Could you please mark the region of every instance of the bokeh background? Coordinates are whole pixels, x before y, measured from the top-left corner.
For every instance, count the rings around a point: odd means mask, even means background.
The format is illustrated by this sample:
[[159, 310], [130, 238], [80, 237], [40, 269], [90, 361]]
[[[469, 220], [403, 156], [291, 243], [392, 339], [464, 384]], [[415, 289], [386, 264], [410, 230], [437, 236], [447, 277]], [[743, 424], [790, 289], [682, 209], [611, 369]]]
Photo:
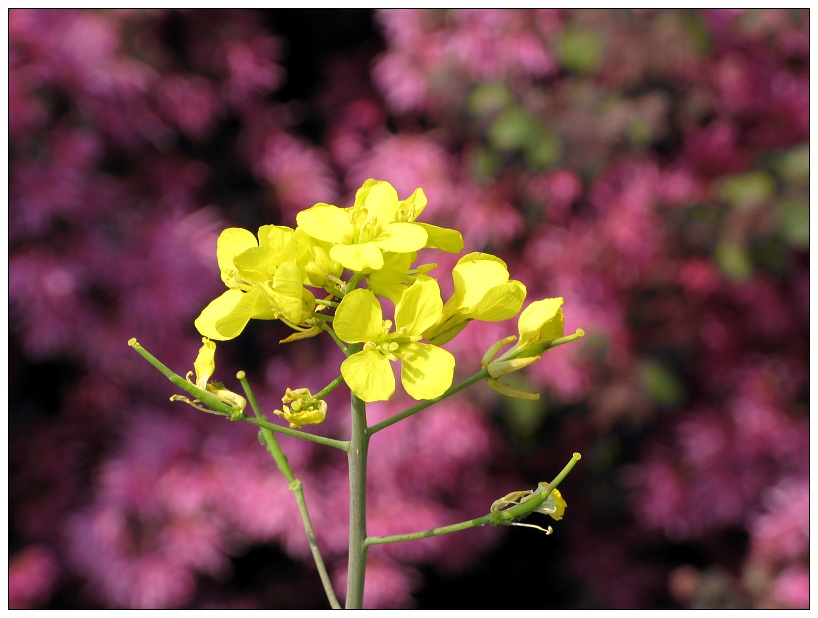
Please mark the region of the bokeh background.
[[[551, 537], [525, 528], [479, 529], [442, 538], [372, 548], [365, 601], [367, 607], [552, 608], [808, 607], [809, 11], [318, 10], [10, 10], [9, 19], [10, 252], [9, 605], [18, 608], [219, 607], [326, 608], [291, 494], [251, 428], [168, 402], [174, 388], [125, 344], [133, 336], [180, 374], [190, 370], [200, 342], [192, 320], [222, 289], [215, 261], [215, 238], [227, 226], [294, 225], [294, 213], [321, 201], [347, 206], [362, 180], [372, 177], [394, 183], [402, 197], [422, 186], [430, 199], [425, 220], [462, 230], [468, 250], [500, 254], [534, 299], [565, 296], [566, 331], [583, 328], [587, 337], [550, 353], [519, 377], [519, 386], [543, 392], [540, 402], [504, 399], [482, 384], [375, 437], [370, 457], [370, 533], [391, 535], [481, 516], [496, 498], [549, 479], [579, 450], [584, 458], [561, 488], [569, 506]], [[217, 376], [234, 387], [235, 370], [244, 368], [269, 414], [287, 386], [319, 388], [335, 377], [340, 357], [314, 340], [278, 345], [287, 330], [277, 323], [253, 323], [239, 339], [219, 345]], [[294, 471], [302, 478], [322, 549], [340, 590], [345, 580], [347, 481], [343, 454], [282, 437]], [[447, 347], [458, 357], [458, 376], [472, 375], [488, 345], [517, 330], [514, 322], [471, 325]], [[347, 438], [346, 393], [335, 392], [323, 434]], [[443, 255], [434, 274], [448, 290], [453, 257]], [[400, 399], [368, 410], [373, 420], [403, 409]]]

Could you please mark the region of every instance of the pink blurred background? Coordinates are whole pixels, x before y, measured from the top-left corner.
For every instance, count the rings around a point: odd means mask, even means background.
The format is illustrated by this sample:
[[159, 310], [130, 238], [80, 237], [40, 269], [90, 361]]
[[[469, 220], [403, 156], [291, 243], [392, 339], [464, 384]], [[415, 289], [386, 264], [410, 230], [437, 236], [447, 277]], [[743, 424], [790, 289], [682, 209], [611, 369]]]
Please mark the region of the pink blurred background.
[[[501, 398], [483, 384], [375, 436], [370, 455], [369, 532], [380, 535], [433, 527], [483, 515], [496, 498], [551, 478], [577, 450], [584, 458], [561, 488], [569, 506], [551, 537], [528, 529], [478, 529], [456, 535], [372, 548], [365, 597], [366, 607], [475, 608], [804, 608], [809, 606], [809, 360], [809, 12], [805, 10], [618, 11], [600, 10], [10, 10], [9, 14], [10, 255], [9, 606], [16, 608], [326, 608], [291, 493], [249, 427], [167, 402], [174, 388], [125, 345], [132, 336], [181, 375], [190, 369], [200, 342], [192, 320], [221, 291], [214, 242], [223, 227], [295, 224], [295, 213], [320, 201], [346, 206], [365, 178], [389, 180], [403, 197], [422, 186], [429, 198], [425, 220], [462, 230], [468, 250], [502, 256], [531, 299], [564, 296], [567, 332], [583, 327], [586, 338], [549, 353], [520, 377], [520, 386], [544, 393], [539, 403]], [[244, 368], [269, 414], [287, 386], [319, 389], [338, 374], [339, 354], [311, 340], [279, 346], [285, 327], [261, 322], [220, 347], [217, 376], [229, 383]], [[346, 578], [347, 466], [341, 454], [283, 437], [281, 443], [304, 487], [322, 549], [340, 591]], [[489, 344], [517, 330], [514, 322], [471, 325], [450, 344], [461, 377], [473, 374]], [[346, 391], [334, 392], [322, 435], [348, 437]], [[453, 256], [433, 255], [442, 289], [450, 291]], [[406, 398], [369, 407], [370, 423], [401, 410]]]

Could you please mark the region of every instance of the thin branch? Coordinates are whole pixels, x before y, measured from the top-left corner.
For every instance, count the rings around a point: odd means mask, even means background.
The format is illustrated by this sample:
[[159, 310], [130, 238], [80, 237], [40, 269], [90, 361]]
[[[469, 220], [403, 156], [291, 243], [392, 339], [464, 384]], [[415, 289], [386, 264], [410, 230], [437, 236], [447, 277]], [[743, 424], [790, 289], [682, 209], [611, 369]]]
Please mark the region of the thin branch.
[[488, 377], [488, 370], [484, 367], [481, 371], [460, 383], [451, 387], [441, 395], [435, 398], [424, 401], [369, 428], [370, 434], [374, 434], [391, 425], [417, 413], [444, 399], [449, 397], [479, 381]]
[[[328, 600], [333, 609], [341, 609], [340, 604], [335, 593], [318, 545], [313, 526], [308, 511], [301, 481], [294, 476], [287, 459], [271, 430], [262, 427], [260, 431], [260, 437], [288, 483], [289, 489], [294, 493], [313, 557]], [[259, 420], [267, 421], [248, 382], [244, 371], [240, 371], [237, 375], [253, 411]]]

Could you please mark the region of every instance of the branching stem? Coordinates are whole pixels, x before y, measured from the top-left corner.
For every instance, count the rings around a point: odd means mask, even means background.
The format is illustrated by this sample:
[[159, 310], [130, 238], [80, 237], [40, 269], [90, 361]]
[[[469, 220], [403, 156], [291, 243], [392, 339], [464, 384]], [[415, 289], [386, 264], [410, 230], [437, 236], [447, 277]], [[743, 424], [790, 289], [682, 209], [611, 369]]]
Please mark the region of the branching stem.
[[487, 368], [483, 368], [481, 371], [460, 383], [451, 387], [438, 397], [424, 401], [369, 428], [370, 434], [374, 434], [398, 422], [423, 410], [440, 401], [449, 397], [479, 381], [489, 376]]
[[442, 527], [417, 532], [379, 537], [367, 537], [366, 546], [381, 544], [385, 544], [433, 537], [485, 525], [507, 524], [525, 517], [539, 507], [562, 481], [580, 459], [580, 453], [574, 453], [573, 457], [556, 478], [549, 484], [541, 483], [529, 499], [511, 508], [492, 512], [482, 517]]
[[176, 374], [152, 355], [133, 338], [128, 342], [137, 352], [171, 381], [175, 385], [192, 395], [204, 404], [213, 409], [214, 413], [221, 414], [233, 420], [241, 420], [265, 429], [293, 437], [347, 451], [350, 442], [332, 439], [307, 433], [273, 424], [263, 419], [250, 417], [239, 410], [228, 405], [211, 393], [200, 388]]
[[[333, 610], [342, 608], [333, 589], [326, 567], [319, 549], [304, 495], [301, 481], [295, 477], [284, 454], [273, 433], [270, 429], [262, 428], [259, 433], [260, 439], [265, 446], [288, 483], [289, 488], [294, 494], [313, 557], [328, 600]], [[244, 371], [239, 371], [237, 376], [244, 390], [252, 409], [258, 420], [267, 420], [248, 382]]]

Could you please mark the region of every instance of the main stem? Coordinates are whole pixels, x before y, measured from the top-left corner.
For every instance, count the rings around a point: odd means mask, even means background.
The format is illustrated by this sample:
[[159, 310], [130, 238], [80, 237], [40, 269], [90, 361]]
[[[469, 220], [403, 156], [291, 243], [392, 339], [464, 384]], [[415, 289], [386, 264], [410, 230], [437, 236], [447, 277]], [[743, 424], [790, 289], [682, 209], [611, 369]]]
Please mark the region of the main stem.
[[348, 577], [346, 609], [362, 609], [367, 554], [366, 509], [366, 476], [367, 454], [370, 436], [367, 426], [365, 402], [351, 393], [352, 430], [348, 454], [350, 491], [350, 524]]

